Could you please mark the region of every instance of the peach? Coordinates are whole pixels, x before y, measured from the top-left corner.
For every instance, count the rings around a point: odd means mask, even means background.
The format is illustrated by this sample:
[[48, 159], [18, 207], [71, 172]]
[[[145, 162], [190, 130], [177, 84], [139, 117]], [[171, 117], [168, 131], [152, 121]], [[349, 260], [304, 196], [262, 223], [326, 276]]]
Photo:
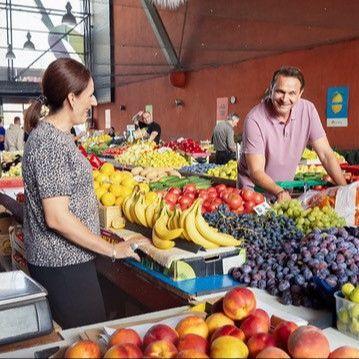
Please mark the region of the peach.
[[230, 318], [234, 320], [239, 320], [243, 319], [253, 312], [256, 308], [256, 300], [253, 292], [246, 288], [238, 287], [233, 289], [226, 293], [223, 300], [223, 310], [226, 315]]
[[118, 329], [111, 335], [108, 346], [109, 348], [115, 345], [120, 345], [130, 343], [140, 347], [142, 346], [142, 341], [140, 337], [136, 331], [132, 329], [131, 329], [122, 328]]
[[287, 321], [281, 321], [275, 328], [273, 332], [273, 336], [275, 339], [278, 347], [286, 351], [288, 350], [287, 345], [289, 336], [294, 330], [298, 328], [298, 327], [295, 323]]
[[207, 339], [209, 333], [208, 332], [208, 328], [206, 322], [201, 318], [197, 316], [188, 316], [180, 321], [176, 326], [176, 330], [180, 338], [187, 334], [196, 334], [203, 337], [203, 338]]
[[254, 358], [264, 349], [268, 347], [272, 347], [276, 345], [276, 343], [274, 339], [271, 334], [265, 333], [260, 333], [254, 335], [250, 337], [247, 343], [248, 348], [250, 357]]
[[313, 326], [302, 326], [293, 331], [289, 336], [288, 343], [288, 351], [291, 357], [296, 358], [327, 358], [330, 352], [329, 343], [327, 339], [320, 329]]
[[270, 328], [269, 324], [266, 319], [264, 319], [261, 317], [251, 315], [248, 317], [241, 323], [240, 328], [243, 332], [245, 336], [246, 340], [247, 340], [252, 336], [256, 334], [263, 333], [268, 333]]
[[155, 341], [164, 340], [168, 341], [172, 343], [176, 346], [178, 341], [178, 335], [176, 331], [167, 325], [163, 324], [158, 324], [153, 326], [148, 330], [143, 339], [143, 348], [146, 349], [148, 345]]
[[270, 321], [270, 318], [268, 314], [265, 310], [257, 308], [252, 314], [255, 316], [259, 317], [268, 322], [269, 328], [271, 323]]
[[180, 338], [177, 348], [179, 352], [184, 351], [190, 350], [194, 350], [200, 352], [205, 353], [209, 352], [209, 345], [208, 341], [201, 336], [200, 336], [196, 334], [187, 334]]
[[79, 340], [66, 349], [64, 357], [67, 358], [101, 358], [101, 352], [100, 348], [98, 344], [90, 340]]
[[211, 342], [212, 342], [217, 338], [223, 336], [232, 336], [244, 341], [245, 340], [245, 336], [242, 330], [233, 325], [226, 325], [222, 327], [217, 329], [212, 335], [211, 338]]
[[206, 323], [208, 327], [209, 332], [209, 336], [210, 335], [217, 329], [223, 326], [228, 325], [234, 325], [234, 321], [221, 312], [217, 313], [212, 314], [206, 318]]
[[113, 346], [105, 353], [104, 358], [142, 358], [143, 354], [140, 348], [137, 346], [131, 343], [124, 343], [126, 344], [119, 345], [115, 345]]
[[174, 358], [177, 354], [178, 351], [173, 343], [166, 340], [158, 340], [150, 343], [146, 348], [144, 352], [144, 357], [149, 358]]
[[289, 355], [286, 352], [279, 348], [275, 347], [268, 347], [264, 349], [255, 357], [258, 359], [290, 359]]
[[358, 359], [359, 357], [359, 349], [352, 347], [347, 346], [343, 346], [334, 350], [334, 351], [330, 353], [328, 358], [332, 359], [337, 358], [353, 358]]
[[194, 350], [195, 349], [187, 349], [189, 350], [184, 350], [179, 352], [176, 357], [177, 358], [189, 358], [187, 359], [196, 358], [201, 358], [205, 359], [209, 357], [203, 352]]
[[221, 336], [216, 339], [212, 342], [210, 354], [210, 358], [247, 358], [249, 353], [248, 349], [244, 342], [236, 337], [230, 336]]

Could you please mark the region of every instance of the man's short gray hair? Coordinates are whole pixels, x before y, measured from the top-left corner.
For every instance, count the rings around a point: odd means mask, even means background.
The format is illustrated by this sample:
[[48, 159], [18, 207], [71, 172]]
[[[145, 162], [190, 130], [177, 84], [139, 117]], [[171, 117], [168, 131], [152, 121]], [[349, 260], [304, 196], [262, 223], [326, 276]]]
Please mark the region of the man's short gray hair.
[[227, 116], [227, 120], [239, 120], [240, 118], [238, 114], [234, 113], [229, 113], [228, 118]]

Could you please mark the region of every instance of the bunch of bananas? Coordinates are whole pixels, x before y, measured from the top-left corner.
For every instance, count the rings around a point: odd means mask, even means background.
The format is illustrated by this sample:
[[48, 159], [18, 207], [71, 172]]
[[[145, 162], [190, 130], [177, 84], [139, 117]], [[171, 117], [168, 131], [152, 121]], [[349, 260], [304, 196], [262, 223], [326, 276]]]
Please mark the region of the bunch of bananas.
[[135, 190], [130, 196], [125, 199], [122, 205], [123, 215], [131, 222], [136, 223], [152, 229], [152, 240], [154, 245], [160, 249], [169, 249], [175, 246], [174, 240], [180, 238], [190, 241], [206, 249], [210, 249], [217, 248], [221, 246], [238, 246], [242, 243], [229, 234], [220, 233], [216, 228], [209, 226], [203, 217], [201, 211], [201, 199], [197, 200], [187, 209], [183, 212], [177, 208], [171, 212], [159, 196], [149, 204], [146, 201], [145, 194], [140, 191]]

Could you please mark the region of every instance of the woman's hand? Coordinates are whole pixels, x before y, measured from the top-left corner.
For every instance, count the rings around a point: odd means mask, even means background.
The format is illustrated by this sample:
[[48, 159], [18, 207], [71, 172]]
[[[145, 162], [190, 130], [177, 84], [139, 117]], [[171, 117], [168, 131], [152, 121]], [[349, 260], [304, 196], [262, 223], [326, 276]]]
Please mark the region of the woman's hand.
[[280, 203], [286, 201], [291, 200], [291, 198], [290, 194], [286, 191], [282, 191], [278, 194], [277, 195], [277, 202]]
[[133, 258], [138, 261], [140, 261], [140, 258], [136, 252], [135, 252], [138, 247], [139, 244], [143, 243], [150, 242], [147, 238], [142, 238], [144, 239], [129, 240], [122, 242], [119, 243], [114, 245], [114, 256], [116, 259]]

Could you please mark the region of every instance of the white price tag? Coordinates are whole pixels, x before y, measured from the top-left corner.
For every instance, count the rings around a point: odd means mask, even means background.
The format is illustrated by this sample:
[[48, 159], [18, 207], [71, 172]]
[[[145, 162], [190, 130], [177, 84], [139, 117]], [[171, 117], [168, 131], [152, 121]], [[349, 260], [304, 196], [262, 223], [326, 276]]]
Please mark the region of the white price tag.
[[264, 202], [254, 207], [253, 206], [253, 210], [257, 213], [256, 214], [260, 215], [264, 215], [267, 211], [271, 209], [270, 205], [265, 201]]

